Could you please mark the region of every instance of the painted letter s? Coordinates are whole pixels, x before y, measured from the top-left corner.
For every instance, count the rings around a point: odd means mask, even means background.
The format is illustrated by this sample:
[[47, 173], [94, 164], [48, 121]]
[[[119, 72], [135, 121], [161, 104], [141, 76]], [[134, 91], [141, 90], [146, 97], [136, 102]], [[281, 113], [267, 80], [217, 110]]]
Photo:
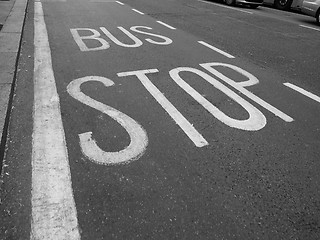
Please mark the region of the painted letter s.
[[127, 115], [113, 108], [95, 100], [83, 93], [80, 88], [81, 84], [91, 81], [97, 81], [103, 83], [107, 87], [114, 85], [114, 82], [107, 78], [98, 76], [88, 76], [74, 80], [68, 85], [67, 90], [71, 96], [84, 104], [108, 115], [120, 124], [126, 130], [130, 137], [130, 144], [124, 149], [118, 152], [106, 152], [101, 149], [92, 138], [92, 132], [86, 132], [79, 135], [81, 148], [83, 152], [90, 160], [99, 164], [111, 165], [125, 163], [133, 160], [137, 160], [144, 152], [148, 144], [148, 138], [144, 129], [133, 119]]

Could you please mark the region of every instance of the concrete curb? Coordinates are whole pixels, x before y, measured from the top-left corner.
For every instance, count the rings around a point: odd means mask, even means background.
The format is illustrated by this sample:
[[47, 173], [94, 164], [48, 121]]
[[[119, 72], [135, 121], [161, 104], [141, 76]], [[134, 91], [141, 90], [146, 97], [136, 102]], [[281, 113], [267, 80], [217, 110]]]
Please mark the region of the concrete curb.
[[2, 160], [4, 153], [7, 131], [7, 127], [9, 120], [10, 107], [14, 89], [15, 75], [21, 39], [28, 0], [15, 0], [10, 12], [0, 32], [0, 141], [0, 167], [2, 164]]

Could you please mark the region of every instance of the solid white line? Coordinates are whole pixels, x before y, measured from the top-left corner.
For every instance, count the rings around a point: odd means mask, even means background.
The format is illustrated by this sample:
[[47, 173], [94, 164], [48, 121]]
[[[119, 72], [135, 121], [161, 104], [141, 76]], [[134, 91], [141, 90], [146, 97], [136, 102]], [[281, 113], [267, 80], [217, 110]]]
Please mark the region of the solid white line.
[[282, 83], [286, 86], [298, 92], [299, 92], [304, 95], [320, 103], [320, 97], [303, 89], [293, 84], [286, 82], [288, 83]]
[[157, 21], [158, 23], [163, 25], [164, 26], [165, 26], [170, 29], [174, 30], [177, 29], [161, 21]]
[[123, 5], [125, 4], [119, 1], [115, 1], [119, 4], [122, 5]]
[[49, 239], [55, 239], [60, 240], [65, 239], [76, 240], [80, 239], [80, 235], [78, 227], [77, 214], [73, 195], [70, 170], [63, 126], [61, 116], [59, 98], [57, 91], [52, 67], [51, 56], [46, 26], [44, 20], [43, 11], [41, 2], [35, 2], [34, 25], [34, 95], [33, 118], [32, 163], [32, 195], [31, 199], [32, 209], [32, 214], [30, 240]]
[[136, 9], [131, 9], [134, 11], [142, 15], [144, 15], [144, 13], [139, 11]]
[[202, 41], [198, 41], [198, 43], [199, 43], [219, 53], [229, 58], [235, 58], [235, 57], [215, 47], [207, 43]]
[[211, 2], [204, 1], [200, 0], [197, 0], [200, 2], [213, 5], [221, 7], [230, 9], [242, 12], [249, 14], [253, 14], [253, 12], [243, 10], [227, 6], [219, 4], [218, 4]]
[[302, 27], [314, 30], [319, 31], [320, 31], [320, 29], [318, 28], [316, 28], [304, 25], [300, 25], [298, 26]]

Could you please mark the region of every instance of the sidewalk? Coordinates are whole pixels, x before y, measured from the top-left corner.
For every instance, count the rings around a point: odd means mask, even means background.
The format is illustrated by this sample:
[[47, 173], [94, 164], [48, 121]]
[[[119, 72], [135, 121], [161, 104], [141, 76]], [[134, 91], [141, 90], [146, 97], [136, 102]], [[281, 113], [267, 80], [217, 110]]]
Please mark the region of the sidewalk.
[[2, 159], [4, 154], [6, 134], [7, 134], [7, 127], [9, 118], [7, 114], [10, 110], [11, 99], [13, 95], [14, 82], [17, 58], [19, 52], [20, 42], [27, 4], [28, 0], [0, 0], [0, 142], [0, 171], [2, 164]]

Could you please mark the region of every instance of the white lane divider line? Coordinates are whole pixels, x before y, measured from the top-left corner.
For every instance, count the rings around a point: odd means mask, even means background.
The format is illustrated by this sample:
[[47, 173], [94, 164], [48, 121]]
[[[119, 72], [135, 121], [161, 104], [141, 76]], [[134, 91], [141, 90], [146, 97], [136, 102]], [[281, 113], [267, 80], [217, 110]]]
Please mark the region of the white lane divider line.
[[131, 9], [134, 11], [142, 15], [144, 15], [144, 13], [136, 9]]
[[219, 53], [227, 57], [233, 59], [231, 58], [235, 58], [235, 57], [226, 52], [219, 49], [203, 41], [199, 41], [197, 42]]
[[173, 30], [177, 29], [161, 21], [156, 21], [160, 24], [161, 24], [166, 27]]
[[320, 103], [320, 97], [303, 89], [302, 88], [295, 85], [287, 82], [288, 83], [282, 83], [286, 86], [306, 96]]
[[318, 28], [316, 28], [304, 25], [298, 25], [301, 27], [310, 29], [318, 31], [320, 31], [320, 29]]
[[122, 5], [123, 5], [125, 4], [119, 1], [115, 1], [119, 4]]
[[34, 25], [34, 95], [33, 118], [32, 163], [32, 188], [31, 192], [32, 214], [30, 240], [47, 239], [55, 239], [60, 240], [64, 239], [75, 240], [79, 240], [80, 236], [78, 225], [77, 214], [73, 194], [70, 170], [63, 126], [61, 116], [59, 98], [56, 87], [53, 70], [47, 31], [44, 19], [43, 11], [41, 2], [35, 2]]
[[200, 2], [213, 5], [225, 8], [231, 9], [237, 11], [243, 12], [248, 14], [252, 14], [254, 13], [249, 11], [243, 10], [236, 8], [231, 7], [220, 4], [218, 4], [211, 2], [206, 1], [198, 0]]

